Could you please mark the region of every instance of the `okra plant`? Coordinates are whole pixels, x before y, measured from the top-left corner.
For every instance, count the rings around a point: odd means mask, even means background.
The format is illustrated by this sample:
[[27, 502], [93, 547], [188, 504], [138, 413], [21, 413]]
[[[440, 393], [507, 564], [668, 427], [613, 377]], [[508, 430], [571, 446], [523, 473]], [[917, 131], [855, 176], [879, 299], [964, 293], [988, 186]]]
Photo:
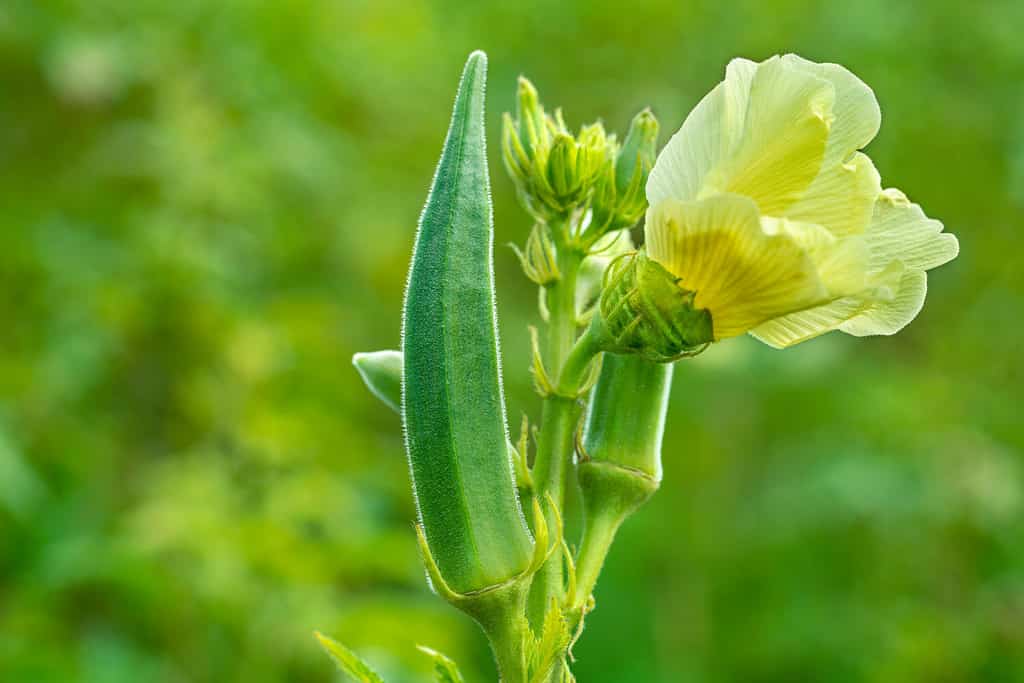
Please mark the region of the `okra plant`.
[[[571, 131], [560, 110], [547, 111], [530, 81], [519, 79], [515, 114], [504, 114], [500, 153], [520, 202], [534, 225], [524, 246], [516, 251], [525, 275], [539, 287], [539, 326], [531, 329], [533, 382], [542, 402], [539, 422], [510, 437], [503, 394], [492, 257], [494, 235], [484, 128], [486, 56], [478, 51], [469, 57], [457, 92], [451, 123], [416, 236], [403, 314], [402, 350], [357, 354], [353, 362], [372, 392], [402, 417], [418, 518], [415, 528], [430, 584], [438, 595], [479, 622], [492, 647], [500, 680], [509, 683], [571, 682], [572, 649], [596, 603], [592, 594], [619, 527], [657, 491], [662, 476], [661, 449], [674, 362], [695, 356], [717, 341], [747, 333], [776, 348], [787, 347], [836, 329], [855, 336], [894, 334], [918, 315], [925, 297], [926, 271], [955, 258], [959, 243], [896, 189], [883, 190], [873, 163], [861, 150], [880, 128], [880, 112], [872, 90], [840, 65], [814, 63], [793, 55], [728, 63], [725, 80], [702, 99], [658, 155], [658, 123], [650, 111], [640, 111], [621, 140], [597, 122]], [[359, 682], [380, 678], [344, 646], [320, 636], [341, 667]], [[424, 649], [436, 662], [438, 681], [461, 681], [456, 664], [440, 653]], [[563, 522], [572, 503], [583, 520], [580, 536], [571, 538]], [[644, 246], [635, 248], [629, 231], [643, 218]]]

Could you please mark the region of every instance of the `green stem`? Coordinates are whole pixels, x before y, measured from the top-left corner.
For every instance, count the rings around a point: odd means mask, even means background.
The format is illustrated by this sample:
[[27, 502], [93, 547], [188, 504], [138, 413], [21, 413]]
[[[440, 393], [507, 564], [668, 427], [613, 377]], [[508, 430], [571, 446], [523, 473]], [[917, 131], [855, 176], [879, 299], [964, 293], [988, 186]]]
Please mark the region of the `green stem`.
[[577, 592], [577, 609], [582, 608], [593, 592], [605, 560], [619, 528], [627, 515], [619, 510], [607, 508], [591, 516], [585, 528], [576, 562]]
[[[533, 470], [533, 479], [536, 493], [544, 508], [547, 522], [552, 530], [555, 526], [554, 512], [542, 503], [549, 495], [559, 510], [563, 510], [567, 480], [566, 476], [574, 445], [575, 432], [581, 409], [576, 400], [567, 397], [575, 392], [562, 390], [571, 388], [568, 376], [564, 387], [562, 379], [573, 350], [577, 329], [575, 304], [577, 277], [583, 255], [560, 244], [557, 256], [560, 279], [547, 288], [547, 304], [549, 315], [546, 368], [559, 390], [558, 394], [545, 397], [542, 409], [542, 418]], [[563, 596], [562, 555], [556, 551], [536, 575], [530, 598], [530, 620], [536, 627], [542, 623], [544, 614], [552, 599], [561, 600]], [[579, 360], [574, 360], [572, 367], [578, 365]], [[561, 234], [555, 228], [553, 234]]]
[[508, 615], [505, 619], [495, 623], [494, 627], [487, 631], [488, 639], [495, 657], [500, 683], [526, 683], [526, 674], [522, 648], [524, 633], [520, 616]]

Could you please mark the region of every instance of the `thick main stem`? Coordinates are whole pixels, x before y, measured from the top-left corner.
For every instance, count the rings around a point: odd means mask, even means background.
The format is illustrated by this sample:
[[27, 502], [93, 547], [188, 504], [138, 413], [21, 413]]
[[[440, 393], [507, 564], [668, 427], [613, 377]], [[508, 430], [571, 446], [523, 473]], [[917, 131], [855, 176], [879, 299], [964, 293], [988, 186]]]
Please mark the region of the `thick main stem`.
[[500, 683], [526, 683], [526, 673], [522, 647], [524, 633], [521, 626], [521, 621], [507, 617], [500, 623], [496, 623], [492, 630], [487, 632], [498, 670]]

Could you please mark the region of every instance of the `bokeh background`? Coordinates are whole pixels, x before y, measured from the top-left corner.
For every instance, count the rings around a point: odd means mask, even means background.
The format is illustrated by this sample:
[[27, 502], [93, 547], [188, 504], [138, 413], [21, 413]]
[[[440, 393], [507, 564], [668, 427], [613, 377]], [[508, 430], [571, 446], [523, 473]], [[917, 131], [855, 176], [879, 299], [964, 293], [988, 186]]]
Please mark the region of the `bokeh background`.
[[[512, 108], [516, 75], [526, 73], [574, 125], [598, 118], [621, 132], [634, 112], [650, 104], [669, 134], [738, 54], [757, 59], [787, 51], [846, 65], [874, 87], [883, 108], [883, 129], [869, 149], [887, 184], [900, 187], [961, 238], [961, 258], [932, 274], [925, 312], [898, 337], [858, 340], [835, 334], [782, 353], [739, 338], [678, 367], [665, 447], [665, 482], [659, 495], [626, 526], [597, 591], [598, 606], [576, 651], [581, 682], [1007, 682], [1024, 680], [1024, 419], [1020, 416], [1024, 327], [1024, 5], [1017, 0], [817, 3], [794, 0], [468, 3], [460, 0], [4, 0], [0, 5], [0, 680], [15, 683], [323, 682], [340, 679], [310, 636], [318, 628], [357, 648], [392, 683], [425, 681], [430, 662], [413, 648], [419, 641], [457, 658], [470, 681], [494, 680], [486, 645], [473, 624], [427, 591], [411, 530], [413, 514], [398, 420], [365, 391], [350, 363], [352, 352], [398, 346], [401, 297], [416, 220], [441, 146], [459, 70], [470, 49], [490, 53], [489, 128], [498, 243], [525, 240], [529, 226], [496, 157], [500, 112]], [[526, 326], [535, 316], [535, 296], [509, 249], [495, 250], [510, 417], [538, 412], [529, 382]]]

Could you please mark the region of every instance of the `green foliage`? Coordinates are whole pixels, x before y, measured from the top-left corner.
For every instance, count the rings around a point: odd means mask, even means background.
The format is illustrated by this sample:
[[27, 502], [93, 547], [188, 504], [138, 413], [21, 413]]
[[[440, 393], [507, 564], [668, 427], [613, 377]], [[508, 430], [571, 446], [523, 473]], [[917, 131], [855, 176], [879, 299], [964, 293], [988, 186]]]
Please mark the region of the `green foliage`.
[[404, 389], [403, 417], [414, 492], [427, 545], [447, 585], [456, 592], [466, 593], [496, 585], [522, 573], [529, 565], [533, 545], [524, 522], [513, 480], [501, 383], [491, 250], [493, 238], [492, 211], [485, 153], [484, 104], [486, 57], [478, 51], [470, 56], [463, 73], [444, 150], [420, 222], [410, 274], [403, 319]]
[[317, 631], [316, 637], [320, 644], [336, 663], [341, 670], [347, 674], [357, 683], [383, 683], [382, 679], [364, 662], [356, 655], [344, 646]]
[[[600, 117], [619, 131], [648, 103], [662, 124], [662, 145], [736, 54], [758, 59], [786, 50], [846, 65], [872, 85], [884, 110], [882, 130], [868, 150], [884, 175], [960, 236], [964, 255], [934, 277], [924, 313], [896, 338], [815, 340], [790, 354], [738, 338], [715, 347], [678, 375], [665, 433], [663, 489], [621, 531], [575, 654], [583, 683], [1015, 681], [1024, 678], [1020, 567], [1024, 566], [1024, 431], [1019, 408], [1024, 271], [1014, 265], [1024, 222], [1024, 118], [1020, 90], [1024, 5], [1015, 0], [839, 3], [642, 0], [638, 2], [471, 3], [436, 0], [250, 1], [6, 0], [0, 11], [0, 426], [5, 474], [0, 489], [0, 680], [46, 683], [178, 682], [325, 683], [339, 676], [308, 634], [318, 627], [367, 654], [390, 683], [430, 681], [433, 663], [414, 650], [417, 637], [455, 658], [469, 682], [493, 679], [490, 654], [475, 625], [428, 592], [410, 526], [415, 514], [398, 422], [364, 386], [349, 360], [357, 350], [396, 348], [410, 242], [447, 119], [453, 79], [470, 49], [483, 48], [492, 56], [487, 123], [492, 159], [520, 72], [580, 121]], [[537, 421], [525, 324], [536, 315], [536, 295], [509, 249], [495, 252], [508, 414]], [[532, 226], [517, 205], [513, 187], [492, 164], [496, 241], [524, 243]]]
[[419, 645], [418, 649], [433, 660], [435, 667], [435, 675], [437, 683], [465, 683], [455, 662], [443, 654], [425, 646]]
[[528, 641], [524, 649], [526, 661], [527, 682], [532, 683], [544, 683], [549, 680], [552, 669], [564, 654], [565, 649], [568, 645], [570, 640], [569, 628], [563, 616], [561, 608], [553, 602], [546, 611], [538, 633], [527, 633], [526, 637]]

